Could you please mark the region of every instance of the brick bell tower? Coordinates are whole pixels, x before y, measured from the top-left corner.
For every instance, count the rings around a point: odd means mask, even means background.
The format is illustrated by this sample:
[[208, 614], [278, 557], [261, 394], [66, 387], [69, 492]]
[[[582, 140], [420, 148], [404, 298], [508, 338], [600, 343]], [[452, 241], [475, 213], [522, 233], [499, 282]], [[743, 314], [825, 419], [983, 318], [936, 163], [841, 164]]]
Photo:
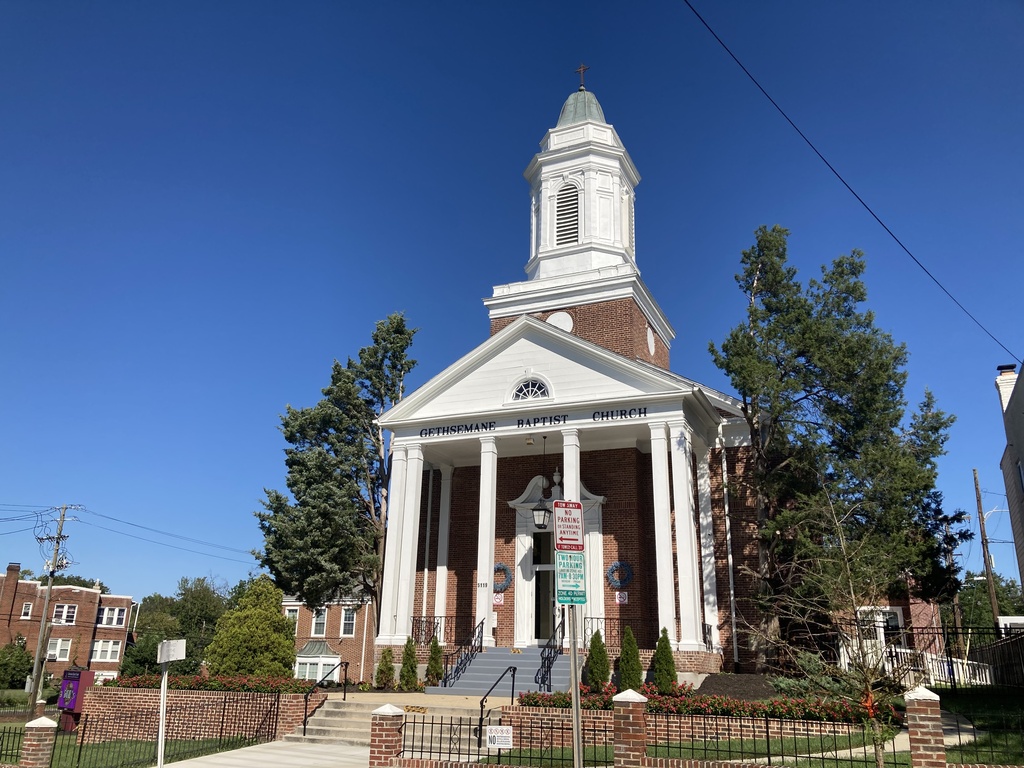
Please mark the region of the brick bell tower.
[[529, 314], [621, 355], [667, 369], [674, 330], [642, 280], [636, 264], [634, 214], [635, 189], [641, 178], [613, 126], [607, 123], [595, 95], [586, 90], [582, 82], [564, 103], [556, 126], [547, 132], [540, 144], [541, 149], [523, 173], [531, 188], [530, 257], [525, 268], [527, 280], [494, 287], [493, 296], [483, 301], [489, 312], [492, 336], [521, 315]]

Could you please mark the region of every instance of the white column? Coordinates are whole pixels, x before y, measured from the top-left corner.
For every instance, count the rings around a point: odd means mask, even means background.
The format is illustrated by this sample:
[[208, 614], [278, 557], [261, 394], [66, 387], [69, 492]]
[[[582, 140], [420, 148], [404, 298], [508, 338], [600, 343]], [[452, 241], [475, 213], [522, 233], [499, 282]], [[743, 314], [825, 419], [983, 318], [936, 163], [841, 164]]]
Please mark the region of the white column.
[[414, 593], [423, 475], [423, 454], [420, 444], [408, 445], [407, 454], [406, 485], [402, 534], [402, 549], [399, 580], [398, 597], [396, 604], [396, 635], [399, 642], [404, 642], [411, 635], [412, 615], [414, 611]]
[[[435, 578], [434, 617], [441, 617], [447, 615], [447, 583], [451, 504], [451, 487], [453, 467], [449, 465], [441, 465], [439, 469], [441, 474], [439, 519], [438, 525], [437, 562]], [[443, 645], [444, 627], [442, 622], [439, 640]]]
[[475, 623], [484, 622], [483, 642], [485, 646], [494, 647], [493, 626], [493, 586], [497, 468], [497, 453], [495, 437], [480, 437], [481, 450], [477, 573]]
[[692, 651], [704, 649], [702, 638], [701, 588], [699, 576], [691, 465], [691, 454], [686, 421], [670, 424], [676, 537], [677, 567], [679, 578], [679, 609], [681, 633], [678, 643], [678, 650]]
[[667, 448], [666, 427], [664, 423], [650, 424], [651, 439], [655, 545], [658, 606], [657, 618], [659, 635], [662, 628], [666, 629], [673, 646], [677, 645], [674, 600], [675, 596], [672, 554], [671, 507], [669, 487], [669, 468]]
[[710, 475], [710, 447], [695, 439], [694, 444], [697, 461], [697, 486], [700, 527], [703, 582], [704, 615], [706, 623], [710, 625], [712, 646], [715, 651], [720, 651], [721, 647], [719, 633], [719, 609], [718, 605], [714, 526], [712, 511]]
[[404, 502], [406, 479], [407, 449], [405, 445], [395, 444], [392, 449], [392, 473], [388, 496], [388, 515], [386, 531], [384, 565], [380, 590], [381, 597], [380, 616], [377, 643], [383, 645], [394, 644], [396, 640], [396, 612], [400, 567]]
[[579, 433], [577, 429], [566, 429], [561, 432], [563, 440], [563, 458], [564, 462], [563, 473], [563, 499], [571, 501], [580, 501], [580, 450]]

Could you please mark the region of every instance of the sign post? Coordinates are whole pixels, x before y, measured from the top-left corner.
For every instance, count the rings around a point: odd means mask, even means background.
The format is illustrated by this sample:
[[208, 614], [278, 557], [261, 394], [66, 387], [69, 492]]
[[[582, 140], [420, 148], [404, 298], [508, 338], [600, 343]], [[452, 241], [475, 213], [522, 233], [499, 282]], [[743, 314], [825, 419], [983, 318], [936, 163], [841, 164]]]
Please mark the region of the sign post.
[[160, 643], [157, 650], [157, 661], [161, 664], [162, 670], [159, 710], [158, 740], [157, 757], [157, 768], [163, 768], [166, 731], [166, 711], [168, 676], [168, 666], [171, 661], [185, 659], [185, 639], [165, 640]]
[[570, 678], [572, 705], [573, 743], [573, 768], [583, 768], [583, 756], [580, 693], [579, 688], [579, 661], [576, 605], [586, 605], [585, 563], [585, 544], [582, 503], [558, 500], [553, 502], [554, 530], [556, 566], [556, 603], [568, 606], [570, 645]]

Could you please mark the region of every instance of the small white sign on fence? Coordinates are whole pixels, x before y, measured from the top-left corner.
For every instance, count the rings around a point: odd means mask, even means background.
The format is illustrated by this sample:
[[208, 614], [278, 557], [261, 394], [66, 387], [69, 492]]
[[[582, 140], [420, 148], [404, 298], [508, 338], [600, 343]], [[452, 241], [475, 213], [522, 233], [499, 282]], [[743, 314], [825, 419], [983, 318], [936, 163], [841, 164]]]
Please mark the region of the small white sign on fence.
[[513, 730], [512, 726], [498, 726], [488, 725], [486, 729], [487, 749], [513, 749]]

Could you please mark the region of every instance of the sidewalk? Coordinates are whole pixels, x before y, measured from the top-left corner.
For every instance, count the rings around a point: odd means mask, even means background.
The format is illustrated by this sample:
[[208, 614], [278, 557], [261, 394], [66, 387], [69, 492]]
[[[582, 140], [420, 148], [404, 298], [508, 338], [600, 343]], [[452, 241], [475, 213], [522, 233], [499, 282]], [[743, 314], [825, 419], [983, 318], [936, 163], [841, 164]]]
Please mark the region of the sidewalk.
[[277, 741], [268, 743], [165, 764], [183, 768], [366, 768], [369, 764], [369, 747], [363, 747], [333, 744], [310, 744]]

